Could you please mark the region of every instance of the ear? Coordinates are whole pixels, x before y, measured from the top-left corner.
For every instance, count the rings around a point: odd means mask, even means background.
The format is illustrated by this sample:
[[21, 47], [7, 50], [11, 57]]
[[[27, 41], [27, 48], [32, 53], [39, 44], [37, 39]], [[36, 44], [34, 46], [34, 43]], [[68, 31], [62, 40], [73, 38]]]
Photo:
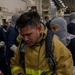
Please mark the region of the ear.
[[39, 24], [37, 27], [40, 32], [42, 30], [42, 26]]

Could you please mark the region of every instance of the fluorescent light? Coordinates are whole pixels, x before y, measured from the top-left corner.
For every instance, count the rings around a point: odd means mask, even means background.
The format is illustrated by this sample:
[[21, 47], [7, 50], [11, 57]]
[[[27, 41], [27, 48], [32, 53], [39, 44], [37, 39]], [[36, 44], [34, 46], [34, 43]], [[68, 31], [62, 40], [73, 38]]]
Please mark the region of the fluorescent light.
[[62, 1], [59, 2], [62, 3]]
[[65, 8], [65, 5], [62, 0], [58, 0], [64, 8]]

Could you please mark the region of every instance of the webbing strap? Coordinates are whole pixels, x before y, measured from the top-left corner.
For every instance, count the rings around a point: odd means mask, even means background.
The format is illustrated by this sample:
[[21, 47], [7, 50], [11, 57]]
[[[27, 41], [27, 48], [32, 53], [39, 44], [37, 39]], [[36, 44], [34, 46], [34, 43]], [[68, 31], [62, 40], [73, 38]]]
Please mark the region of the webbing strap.
[[16, 67], [12, 68], [11, 73], [12, 71], [12, 74], [16, 71], [23, 68], [19, 67], [20, 66], [14, 66]]
[[[43, 70], [35, 70], [27, 68], [26, 69], [26, 74], [35, 75], [41, 75], [43, 71], [44, 72]], [[50, 73], [49, 73], [46, 75], [50, 75]], [[50, 70], [46, 70], [44, 71], [48, 71]]]

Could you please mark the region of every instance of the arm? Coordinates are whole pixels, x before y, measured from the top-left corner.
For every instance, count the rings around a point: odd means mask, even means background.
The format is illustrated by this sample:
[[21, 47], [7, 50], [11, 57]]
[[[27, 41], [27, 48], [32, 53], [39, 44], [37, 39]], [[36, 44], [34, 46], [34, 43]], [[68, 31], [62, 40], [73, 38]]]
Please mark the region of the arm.
[[12, 75], [25, 75], [20, 63], [19, 62], [19, 47], [17, 51], [16, 49], [16, 53], [15, 51], [14, 56], [11, 60], [11, 65], [10, 63], [11, 71]]
[[56, 63], [56, 71], [54, 75], [73, 75], [73, 62], [71, 52], [60, 42], [57, 38], [53, 38], [53, 53]]
[[10, 51], [11, 49], [14, 53], [16, 51], [17, 47], [17, 43], [16, 39], [17, 37], [17, 33], [13, 27], [9, 27], [7, 32], [8, 38], [8, 46], [10, 47]]
[[5, 34], [2, 28], [0, 26], [0, 48], [4, 46], [5, 44]]

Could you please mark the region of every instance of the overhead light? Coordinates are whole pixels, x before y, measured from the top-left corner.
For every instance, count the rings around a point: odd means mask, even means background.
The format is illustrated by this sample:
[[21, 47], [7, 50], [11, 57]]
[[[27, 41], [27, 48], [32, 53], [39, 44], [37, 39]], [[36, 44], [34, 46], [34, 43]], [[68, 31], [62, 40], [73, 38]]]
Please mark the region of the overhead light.
[[68, 6], [65, 7], [68, 8]]
[[67, 9], [69, 7], [67, 6], [64, 8]]
[[60, 3], [63, 3], [61, 0]]
[[65, 5], [62, 0], [58, 0], [64, 8], [65, 8]]
[[62, 3], [62, 0], [57, 0], [61, 3]]
[[62, 6], [65, 7], [64, 3], [62, 3]]

